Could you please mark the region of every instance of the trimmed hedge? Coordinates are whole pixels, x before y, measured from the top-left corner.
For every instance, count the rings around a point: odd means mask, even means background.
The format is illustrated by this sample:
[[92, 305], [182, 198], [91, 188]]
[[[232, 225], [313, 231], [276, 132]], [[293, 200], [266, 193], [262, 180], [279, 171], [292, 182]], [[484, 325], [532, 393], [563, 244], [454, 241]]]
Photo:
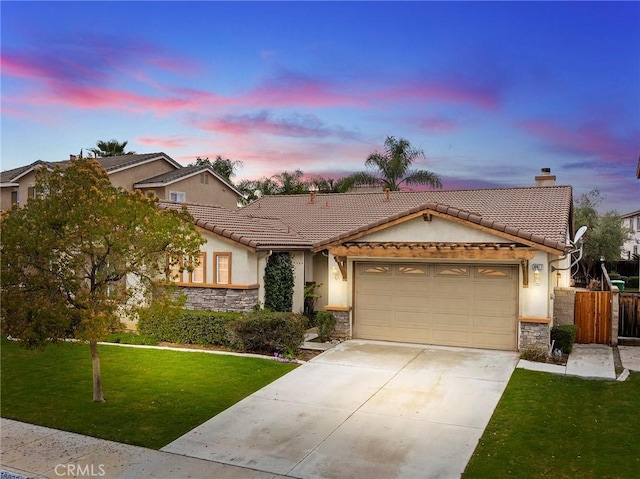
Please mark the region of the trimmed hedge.
[[162, 341], [185, 344], [210, 344], [222, 346], [231, 346], [227, 336], [227, 328], [230, 323], [240, 318], [243, 314], [239, 313], [211, 312], [206, 311], [183, 310], [177, 317], [166, 316], [158, 317], [154, 316], [142, 317], [139, 322], [139, 330], [141, 334], [153, 336]]
[[265, 353], [284, 352], [292, 352], [298, 350], [304, 341], [304, 336], [307, 326], [307, 318], [299, 314], [283, 312], [275, 312], [265, 310], [257, 312], [250, 313], [241, 318], [229, 323], [228, 328], [230, 342], [234, 348], [244, 351], [249, 351]]
[[216, 345], [243, 351], [266, 353], [297, 351], [302, 344], [307, 326], [307, 320], [304, 316], [293, 313], [281, 313], [263, 310], [245, 314], [238, 313], [183, 310], [176, 317], [147, 315], [139, 318], [139, 331], [142, 335], [151, 336], [161, 341], [184, 344]]
[[630, 276], [627, 281], [625, 285], [626, 288], [630, 288], [637, 289], [639, 288], [639, 276]]
[[575, 338], [578, 327], [573, 324], [569, 324], [565, 325], [560, 325], [552, 327], [551, 332], [551, 340], [555, 341], [554, 348], [559, 349], [564, 353], [567, 354], [571, 353]]
[[103, 342], [124, 344], [141, 345], [157, 345], [158, 341], [154, 336], [149, 336], [141, 334], [126, 332], [122, 332], [118, 333], [113, 333], [108, 336]]

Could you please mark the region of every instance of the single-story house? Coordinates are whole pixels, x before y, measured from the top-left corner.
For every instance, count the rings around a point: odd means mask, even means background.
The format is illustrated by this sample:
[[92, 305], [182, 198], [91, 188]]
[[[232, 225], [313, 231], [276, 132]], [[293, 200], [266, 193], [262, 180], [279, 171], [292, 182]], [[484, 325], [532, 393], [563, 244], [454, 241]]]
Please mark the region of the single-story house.
[[[546, 172], [536, 178], [536, 187], [441, 191], [392, 192], [266, 196], [239, 210], [196, 204], [185, 205], [207, 241], [201, 250], [201, 266], [178, 277], [178, 284], [188, 296], [188, 308], [218, 310], [249, 310], [264, 300], [263, 275], [268, 256], [280, 252], [293, 253], [295, 275], [294, 312], [303, 310], [305, 285], [314, 282], [320, 295], [315, 309], [333, 311], [339, 319], [339, 332], [348, 337], [418, 343], [512, 350], [548, 346], [553, 313], [554, 288], [570, 286], [569, 262], [573, 229], [572, 187], [555, 185], [555, 177]], [[161, 201], [158, 208], [169, 209], [181, 208], [184, 204]]]

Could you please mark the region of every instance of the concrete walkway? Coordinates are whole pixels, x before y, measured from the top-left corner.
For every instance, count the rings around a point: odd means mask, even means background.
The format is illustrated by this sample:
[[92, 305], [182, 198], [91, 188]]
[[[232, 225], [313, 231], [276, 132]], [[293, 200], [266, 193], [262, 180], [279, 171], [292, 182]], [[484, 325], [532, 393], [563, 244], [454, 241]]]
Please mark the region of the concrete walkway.
[[612, 348], [606, 345], [588, 344], [574, 344], [572, 352], [569, 357], [566, 366], [528, 361], [524, 360], [520, 360], [517, 367], [525, 369], [579, 377], [590, 379], [597, 379], [616, 380], [615, 368]]

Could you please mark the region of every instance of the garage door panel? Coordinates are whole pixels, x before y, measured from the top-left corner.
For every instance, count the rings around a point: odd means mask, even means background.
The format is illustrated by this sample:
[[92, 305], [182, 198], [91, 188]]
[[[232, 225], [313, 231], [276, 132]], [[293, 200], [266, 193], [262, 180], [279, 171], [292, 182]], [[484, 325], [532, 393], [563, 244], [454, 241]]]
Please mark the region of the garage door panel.
[[474, 347], [492, 349], [505, 349], [505, 344], [510, 345], [510, 349], [516, 349], [515, 331], [513, 334], [508, 334], [500, 332], [496, 332], [492, 333], [474, 333], [473, 340]]
[[434, 298], [432, 304], [433, 313], [454, 315], [458, 314], [467, 315], [471, 309], [471, 300], [468, 298], [454, 298], [450, 299], [446, 298]]
[[355, 289], [355, 337], [435, 344], [512, 350], [516, 348], [517, 284], [517, 268], [509, 265], [469, 265], [391, 264], [359, 263], [356, 268]]

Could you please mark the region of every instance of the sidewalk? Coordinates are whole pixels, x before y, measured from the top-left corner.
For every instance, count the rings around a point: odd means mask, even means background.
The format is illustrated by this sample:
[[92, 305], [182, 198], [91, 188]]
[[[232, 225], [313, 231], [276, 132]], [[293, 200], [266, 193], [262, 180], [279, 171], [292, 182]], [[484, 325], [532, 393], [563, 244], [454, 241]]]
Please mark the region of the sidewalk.
[[195, 478], [214, 477], [218, 479], [272, 479], [285, 477], [250, 469], [114, 442], [29, 424], [2, 418], [0, 422], [1, 434], [1, 461], [2, 479], [81, 477], [127, 478]]
[[585, 378], [590, 379], [596, 379], [615, 380], [616, 376], [613, 355], [613, 349], [607, 345], [585, 344], [574, 344], [572, 351], [565, 366], [561, 365], [543, 363], [524, 360], [520, 360], [517, 367], [524, 369]]

